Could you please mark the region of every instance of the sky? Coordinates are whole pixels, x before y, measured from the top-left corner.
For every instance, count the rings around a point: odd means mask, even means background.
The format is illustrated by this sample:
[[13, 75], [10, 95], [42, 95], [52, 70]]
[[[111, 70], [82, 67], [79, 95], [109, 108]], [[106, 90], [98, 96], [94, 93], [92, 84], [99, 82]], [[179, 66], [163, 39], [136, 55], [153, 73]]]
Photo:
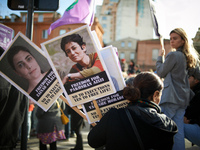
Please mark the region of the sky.
[[[162, 20], [159, 26], [162, 32], [164, 38], [169, 39], [169, 32], [173, 29], [177, 27], [180, 27], [184, 29], [188, 35], [190, 41], [191, 43], [191, 39], [195, 37], [196, 33], [200, 27], [200, 10], [199, 8], [200, 4], [200, 0], [156, 0], [156, 2], [160, 2], [161, 6], [163, 7], [162, 10], [164, 10], [164, 17], [162, 17]], [[9, 16], [9, 14], [14, 13], [20, 16], [20, 15], [19, 11], [10, 10], [7, 6], [7, 0], [0, 0], [0, 15], [4, 17], [7, 15]], [[58, 12], [62, 15], [67, 7], [75, 1], [73, 0], [59, 0], [59, 9], [56, 11]], [[103, 1], [103, 0], [96, 0], [96, 4], [101, 5]]]
[[179, 27], [183, 28], [186, 32], [188, 36], [190, 44], [193, 41], [190, 39], [194, 38], [197, 32], [200, 27], [200, 10], [199, 8], [200, 4], [200, 0], [156, 0], [156, 1], [159, 5], [161, 9], [158, 12], [163, 16], [160, 16], [161, 20], [160, 19], [159, 25], [161, 32], [162, 36], [166, 38], [166, 36], [169, 40], [169, 32], [175, 28], [179, 28]]
[[[7, 0], [0, 0], [0, 16], [6, 17], [4, 16], [6, 15], [10, 17], [9, 15], [12, 13], [14, 13], [20, 16], [20, 11], [12, 10], [7, 7]], [[67, 8], [69, 5], [70, 7], [70, 3], [71, 4], [76, 0], [59, 0], [59, 7], [57, 11], [59, 13], [62, 15]], [[103, 1], [104, 0], [96, 0], [96, 5], [101, 5]]]

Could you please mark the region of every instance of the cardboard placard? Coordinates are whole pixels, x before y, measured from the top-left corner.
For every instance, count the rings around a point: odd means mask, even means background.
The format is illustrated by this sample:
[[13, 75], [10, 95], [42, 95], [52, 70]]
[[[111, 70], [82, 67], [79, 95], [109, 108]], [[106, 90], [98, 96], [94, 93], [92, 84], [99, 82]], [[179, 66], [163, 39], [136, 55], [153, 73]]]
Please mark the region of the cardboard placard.
[[43, 51], [38, 47], [24, 35], [20, 31], [11, 43], [7, 49], [3, 54], [0, 59], [0, 75], [13, 85], [30, 99], [32, 100], [40, 107], [46, 112], [55, 101], [63, 92], [54, 72], [46, 58]]
[[[66, 98], [69, 102], [70, 106], [77, 106], [84, 103], [109, 95], [116, 92], [116, 91], [107, 70], [102, 57], [94, 41], [92, 34], [88, 25], [85, 25], [81, 27], [69, 32], [52, 39], [41, 44], [42, 48], [45, 52], [48, 60], [51, 66], [55, 66], [55, 71], [57, 76], [60, 76], [61, 79], [59, 81], [61, 85], [63, 78], [67, 76], [68, 74], [79, 73], [84, 77], [82, 78], [77, 78], [73, 81], [68, 81], [61, 86], [63, 91]], [[82, 39], [85, 44], [81, 45], [76, 42], [70, 41], [69, 43], [75, 43], [76, 46], [71, 46], [74, 47], [79, 48], [77, 53], [72, 57], [72, 55], [67, 56], [65, 53], [66, 50], [61, 49], [61, 43], [62, 39], [73, 35], [77, 35], [82, 38]], [[81, 58], [84, 54], [84, 58], [89, 56], [89, 65], [84, 66], [80, 64], [86, 63], [81, 60], [78, 60], [79, 55]], [[70, 46], [70, 53], [74, 53], [75, 50], [71, 50]], [[79, 53], [83, 53], [81, 55], [77, 54]], [[68, 43], [64, 44], [64, 47]]]

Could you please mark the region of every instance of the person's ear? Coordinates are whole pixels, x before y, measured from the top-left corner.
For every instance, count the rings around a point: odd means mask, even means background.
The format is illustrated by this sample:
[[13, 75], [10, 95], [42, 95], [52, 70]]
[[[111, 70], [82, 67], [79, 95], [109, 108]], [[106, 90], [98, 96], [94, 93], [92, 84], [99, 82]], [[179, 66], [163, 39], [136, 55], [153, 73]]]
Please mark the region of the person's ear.
[[158, 90], [154, 92], [153, 97], [153, 102], [157, 104], [161, 103], [160, 102], [160, 101], [161, 94]]
[[84, 52], [86, 52], [86, 45], [84, 43], [81, 47]]

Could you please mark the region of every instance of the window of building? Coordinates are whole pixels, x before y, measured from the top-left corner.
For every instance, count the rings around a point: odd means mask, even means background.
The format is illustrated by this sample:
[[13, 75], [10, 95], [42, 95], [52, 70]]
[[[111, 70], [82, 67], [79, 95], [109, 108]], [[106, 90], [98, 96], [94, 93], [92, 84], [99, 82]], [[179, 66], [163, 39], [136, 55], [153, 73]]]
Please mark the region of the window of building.
[[23, 15], [22, 18], [22, 22], [26, 22], [26, 15]]
[[105, 24], [102, 25], [103, 28], [107, 28], [107, 25]]
[[125, 47], [125, 43], [123, 42], [121, 42], [121, 47]]
[[132, 47], [132, 43], [130, 42], [128, 42], [128, 47]]
[[135, 54], [136, 53], [132, 52], [130, 54], [130, 60], [134, 60], [135, 58]]
[[39, 14], [38, 18], [38, 22], [43, 22], [43, 14]]
[[120, 60], [125, 58], [125, 53], [123, 52], [121, 52], [119, 57], [120, 59]]
[[48, 30], [43, 30], [42, 33], [42, 37], [43, 39], [47, 39], [48, 37]]
[[11, 15], [11, 22], [15, 22], [16, 16], [15, 15]]
[[157, 60], [158, 54], [159, 54], [159, 50], [157, 49], [153, 49], [152, 52], [152, 60]]
[[107, 18], [108, 17], [104, 16], [103, 15], [102, 20], [107, 20]]
[[67, 32], [65, 31], [67, 30], [62, 29], [59, 31], [59, 35], [61, 35]]

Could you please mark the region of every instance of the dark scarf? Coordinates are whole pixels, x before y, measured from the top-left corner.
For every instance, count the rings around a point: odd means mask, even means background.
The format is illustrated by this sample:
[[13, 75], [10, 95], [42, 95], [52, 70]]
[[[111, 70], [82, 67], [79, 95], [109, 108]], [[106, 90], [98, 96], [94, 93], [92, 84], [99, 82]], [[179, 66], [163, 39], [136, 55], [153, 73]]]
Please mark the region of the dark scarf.
[[147, 99], [140, 98], [140, 99], [135, 100], [134, 102], [130, 102], [129, 105], [131, 106], [132, 105], [136, 105], [142, 107], [148, 107], [153, 108], [159, 113], [161, 113], [161, 108], [155, 103], [154, 102]]

